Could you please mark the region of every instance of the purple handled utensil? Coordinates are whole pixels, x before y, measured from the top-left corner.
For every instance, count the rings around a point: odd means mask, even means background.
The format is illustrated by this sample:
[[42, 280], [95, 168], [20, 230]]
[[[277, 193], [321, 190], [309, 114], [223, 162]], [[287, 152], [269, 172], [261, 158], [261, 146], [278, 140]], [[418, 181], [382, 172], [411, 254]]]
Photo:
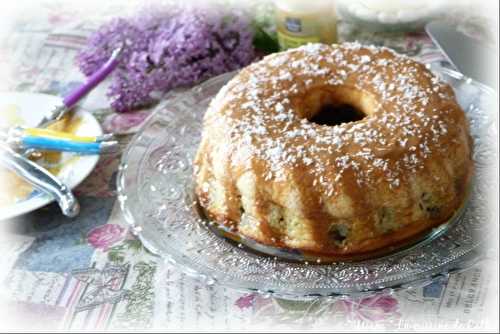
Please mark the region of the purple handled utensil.
[[61, 119], [66, 114], [85, 96], [111, 73], [117, 66], [119, 62], [119, 57], [123, 49], [122, 45], [112, 52], [111, 56], [103, 66], [88, 78], [84, 84], [73, 91], [63, 99], [63, 103], [55, 108], [38, 123], [35, 127], [45, 127]]
[[[11, 156], [16, 160], [7, 160], [16, 162], [9, 165], [17, 174], [36, 186], [40, 190], [46, 193], [57, 200], [62, 211], [66, 215], [72, 217], [76, 216], [79, 211], [79, 204], [69, 188], [64, 183], [60, 181], [48, 171], [40, 167], [33, 162], [26, 158], [37, 152], [33, 149], [22, 149], [17, 152], [10, 150]], [[103, 66], [88, 78], [86, 82], [64, 98], [62, 104], [54, 108], [49, 114], [45, 115], [35, 127], [43, 128], [59, 120], [65, 115], [85, 96], [108, 76], [117, 66], [119, 62], [119, 57], [123, 49], [123, 45], [113, 51], [110, 57]], [[113, 136], [111, 134], [102, 136], [109, 139]]]

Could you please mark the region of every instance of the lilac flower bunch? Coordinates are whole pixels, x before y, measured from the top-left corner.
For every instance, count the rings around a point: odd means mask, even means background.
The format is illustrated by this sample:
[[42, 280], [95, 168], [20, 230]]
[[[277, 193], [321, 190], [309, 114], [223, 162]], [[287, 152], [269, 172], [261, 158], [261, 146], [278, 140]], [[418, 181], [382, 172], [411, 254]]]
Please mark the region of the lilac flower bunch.
[[254, 59], [253, 34], [251, 24], [241, 12], [230, 12], [214, 9], [210, 10], [190, 7], [178, 7], [174, 8], [146, 10], [131, 18], [116, 18], [103, 25], [89, 37], [87, 46], [77, 55], [77, 62], [82, 72], [88, 76], [95, 72], [108, 58], [113, 50], [120, 45], [124, 47], [119, 66], [112, 74], [110, 87], [107, 93], [111, 100], [111, 105], [117, 112], [125, 112], [154, 102], [154, 93], [163, 93], [176, 87], [190, 85], [215, 75], [240, 68], [248, 64]]

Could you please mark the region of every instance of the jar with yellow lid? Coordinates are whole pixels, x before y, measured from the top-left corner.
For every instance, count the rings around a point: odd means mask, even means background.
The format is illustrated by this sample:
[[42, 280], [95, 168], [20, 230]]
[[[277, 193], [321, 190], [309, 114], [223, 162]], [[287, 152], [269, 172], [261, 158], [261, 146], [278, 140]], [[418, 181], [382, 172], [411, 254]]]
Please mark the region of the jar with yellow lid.
[[297, 47], [309, 43], [315, 43], [319, 42], [329, 44], [335, 43], [337, 39], [336, 18], [334, 4], [333, 0], [274, 0], [275, 9], [276, 25], [278, 40], [281, 50]]

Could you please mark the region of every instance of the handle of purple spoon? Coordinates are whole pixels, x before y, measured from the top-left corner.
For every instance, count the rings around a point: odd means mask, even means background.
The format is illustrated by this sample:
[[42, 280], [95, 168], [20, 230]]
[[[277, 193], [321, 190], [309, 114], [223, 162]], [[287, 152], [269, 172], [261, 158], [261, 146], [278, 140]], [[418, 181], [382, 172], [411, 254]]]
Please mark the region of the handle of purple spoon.
[[64, 97], [63, 102], [66, 108], [70, 109], [79, 101], [102, 81], [115, 69], [119, 62], [119, 56], [123, 48], [119, 47], [120, 48], [115, 49], [110, 57], [105, 64], [89, 77], [86, 82], [68, 95]]

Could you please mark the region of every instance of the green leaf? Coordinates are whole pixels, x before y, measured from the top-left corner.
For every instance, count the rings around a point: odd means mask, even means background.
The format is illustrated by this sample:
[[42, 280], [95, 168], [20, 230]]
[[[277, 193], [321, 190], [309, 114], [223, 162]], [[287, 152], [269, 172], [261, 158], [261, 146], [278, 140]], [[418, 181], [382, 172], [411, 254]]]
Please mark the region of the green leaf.
[[275, 300], [278, 304], [280, 306], [285, 310], [295, 312], [306, 312], [304, 311], [312, 312], [316, 311], [321, 305], [321, 303], [316, 301], [298, 301], [288, 300], [277, 298]]
[[143, 246], [140, 240], [136, 239], [132, 239], [134, 240], [130, 240], [130, 244], [131, 248], [132, 248], [138, 251], [141, 250], [142, 250]]
[[120, 251], [112, 250], [108, 252], [108, 260], [112, 262], [118, 263], [122, 263], [124, 261], [124, 257]]
[[277, 39], [274, 38], [260, 27], [256, 25], [253, 41], [254, 47], [258, 50], [262, 51], [266, 53], [271, 53], [279, 51], [279, 45]]
[[87, 236], [88, 235], [82, 232], [80, 232], [80, 237], [77, 241], [76, 239], [76, 245], [88, 244]]

